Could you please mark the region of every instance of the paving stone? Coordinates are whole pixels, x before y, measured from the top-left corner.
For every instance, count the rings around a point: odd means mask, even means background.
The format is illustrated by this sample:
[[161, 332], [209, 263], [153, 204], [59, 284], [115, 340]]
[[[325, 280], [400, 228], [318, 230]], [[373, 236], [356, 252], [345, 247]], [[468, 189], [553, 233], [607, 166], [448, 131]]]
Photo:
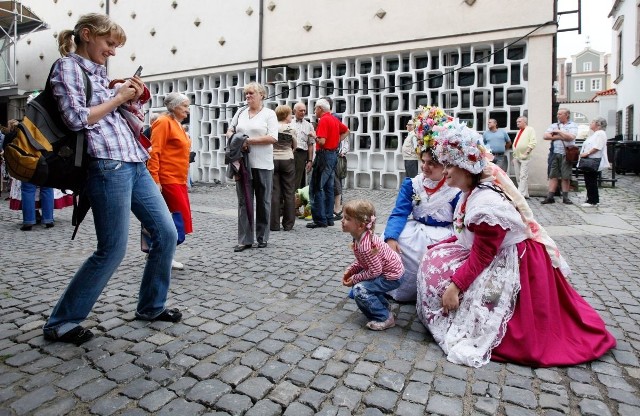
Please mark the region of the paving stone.
[[307, 387], [314, 378], [315, 374], [311, 371], [296, 368], [291, 371], [287, 374], [286, 379], [290, 381], [294, 384], [301, 387]]
[[43, 373], [37, 374], [25, 381], [21, 382], [21, 387], [27, 391], [31, 391], [44, 386], [53, 384], [54, 381], [58, 379], [59, 376], [57, 374], [50, 372], [41, 372]]
[[271, 339], [265, 339], [258, 344], [257, 347], [259, 350], [271, 356], [275, 355], [285, 347], [285, 343], [277, 340]]
[[314, 416], [314, 410], [300, 403], [295, 402], [291, 404], [285, 411], [282, 416]]
[[258, 375], [263, 376], [273, 383], [277, 383], [289, 372], [291, 368], [288, 364], [282, 363], [278, 361], [269, 361], [258, 370]]
[[625, 403], [634, 406], [640, 406], [640, 399], [638, 399], [637, 395], [633, 393], [622, 390], [614, 389], [608, 389], [608, 397], [613, 400], [617, 402]]
[[435, 394], [430, 396], [427, 405], [427, 413], [433, 413], [446, 416], [454, 416], [462, 414], [463, 410], [463, 405], [462, 400], [456, 398], [443, 396]]
[[430, 389], [429, 385], [423, 383], [411, 382], [407, 384], [407, 385], [403, 393], [402, 398], [404, 400], [424, 405], [427, 403]]
[[449, 396], [464, 396], [466, 389], [466, 382], [455, 378], [443, 376], [439, 376], [434, 379], [433, 386], [434, 390], [441, 394]]
[[505, 401], [521, 406], [531, 409], [535, 409], [538, 405], [534, 392], [514, 387], [505, 386], [503, 389], [503, 397]]
[[162, 386], [166, 386], [169, 384], [174, 382], [180, 378], [181, 373], [174, 369], [160, 368], [154, 368], [147, 374], [150, 379], [155, 381]]
[[588, 416], [610, 416], [611, 414], [605, 403], [601, 402], [603, 401], [588, 399], [582, 399], [578, 405], [580, 409], [581, 415]]
[[582, 397], [592, 399], [602, 399], [602, 396], [598, 388], [594, 385], [575, 382], [570, 383], [570, 387], [573, 393], [579, 397]]
[[394, 393], [387, 390], [375, 389], [364, 395], [363, 402], [365, 405], [379, 409], [386, 413], [391, 412], [395, 405], [398, 399], [398, 395]]
[[147, 353], [138, 358], [134, 361], [135, 365], [139, 366], [145, 369], [151, 369], [161, 367], [168, 363], [168, 359], [166, 355], [161, 353]]
[[296, 364], [301, 360], [304, 358], [304, 354], [299, 351], [295, 350], [290, 350], [284, 349], [279, 355], [279, 360], [285, 363], [290, 364]]
[[34, 414], [34, 416], [57, 416], [64, 415], [70, 412], [76, 407], [77, 401], [73, 397], [67, 396], [68, 397], [63, 397], [48, 404], [44, 407], [37, 410]]
[[28, 414], [46, 403], [56, 398], [57, 396], [56, 390], [51, 386], [46, 386], [28, 393], [24, 395], [10, 405], [17, 415], [21, 415]]
[[335, 360], [330, 360], [326, 365], [323, 371], [324, 374], [332, 376], [338, 378], [342, 377], [347, 371], [350, 367], [346, 364], [341, 362], [333, 361]]
[[305, 358], [298, 363], [298, 367], [307, 370], [314, 372], [318, 372], [321, 368], [323, 368], [325, 364], [325, 362], [315, 359]]
[[398, 405], [395, 414], [399, 416], [423, 416], [425, 413], [425, 406], [414, 403], [402, 401]]
[[218, 399], [225, 394], [230, 393], [232, 389], [229, 385], [225, 384], [217, 380], [214, 379], [210, 380], [201, 381], [194, 385], [186, 395], [187, 399], [201, 403], [207, 406], [212, 407]]
[[225, 412], [231, 415], [242, 415], [251, 408], [253, 404], [251, 400], [248, 396], [237, 394], [225, 394], [218, 400], [216, 404], [216, 408]]
[[[344, 407], [348, 408], [350, 412], [354, 412], [358, 407], [362, 401], [362, 393], [350, 389], [345, 387], [339, 387], [334, 390], [333, 395], [332, 404], [339, 407]], [[372, 400], [376, 400], [377, 396], [372, 398]]]
[[23, 366], [28, 363], [38, 360], [42, 358], [42, 354], [41, 354], [36, 350], [27, 350], [12, 356], [4, 360], [4, 363], [10, 366], [14, 367], [18, 367]]
[[216, 364], [212, 363], [204, 362], [200, 362], [200, 363], [189, 369], [188, 373], [197, 379], [202, 380], [210, 378], [214, 375], [218, 373], [222, 367]]
[[207, 408], [197, 403], [187, 401], [182, 398], [178, 398], [173, 400], [164, 406], [157, 412], [157, 416], [169, 416], [184, 415], [197, 416], [203, 414]]
[[89, 402], [94, 400], [100, 397], [104, 396], [117, 387], [116, 383], [108, 379], [102, 377], [89, 383], [83, 385], [74, 391], [74, 394], [80, 398], [84, 402]]
[[132, 399], [139, 400], [147, 394], [158, 389], [160, 386], [156, 382], [142, 378], [138, 378], [140, 379], [135, 380], [130, 383], [120, 391], [120, 393]]
[[122, 365], [133, 362], [137, 358], [134, 355], [123, 352], [119, 352], [111, 356], [108, 356], [102, 359], [95, 362], [96, 366], [105, 371], [109, 371]]
[[335, 355], [335, 350], [326, 347], [320, 346], [312, 353], [312, 358], [319, 360], [325, 361], [330, 359], [331, 358]]
[[634, 387], [627, 383], [622, 377], [618, 376], [614, 376], [603, 374], [597, 374], [597, 377], [600, 382], [608, 387], [626, 391], [631, 392], [635, 391]]
[[266, 378], [262, 377], [256, 377], [254, 378], [250, 378], [244, 381], [236, 387], [235, 391], [243, 394], [249, 397], [256, 402], [264, 398], [275, 385]]
[[144, 375], [145, 373], [143, 369], [133, 364], [125, 364], [110, 371], [105, 375], [110, 379], [114, 381], [119, 384], [128, 382]]
[[101, 376], [100, 372], [90, 368], [84, 367], [64, 377], [55, 383], [55, 385], [63, 389], [68, 390], [73, 390], [86, 383]]
[[497, 399], [489, 397], [479, 397], [474, 404], [474, 410], [482, 414], [489, 415], [493, 415], [497, 414], [498, 409], [499, 405], [499, 401]]
[[539, 397], [539, 406], [544, 409], [553, 409], [567, 413], [569, 409], [569, 401], [567, 397], [563, 397], [555, 395], [548, 394], [542, 393]]
[[240, 361], [241, 364], [250, 367], [255, 370], [261, 367], [266, 363], [270, 356], [264, 353], [265, 352], [255, 350], [248, 353], [244, 355]]
[[250, 409], [247, 412], [245, 416], [278, 416], [282, 414], [282, 409], [280, 405], [269, 400], [260, 400]]
[[298, 398], [299, 402], [311, 408], [316, 412], [320, 409], [321, 405], [325, 400], [327, 398], [327, 394], [313, 390], [304, 390]]
[[138, 401], [138, 405], [142, 408], [151, 412], [155, 412], [159, 410], [164, 406], [171, 401], [176, 398], [176, 394], [172, 391], [165, 388], [161, 388], [151, 392], [144, 397]]
[[362, 362], [357, 364], [353, 371], [353, 373], [366, 375], [370, 377], [374, 377], [380, 368], [378, 365], [370, 363], [364, 362]]
[[625, 404], [620, 404], [618, 407], [618, 412], [620, 416], [636, 416], [640, 414], [640, 407], [632, 406]]
[[198, 380], [188, 377], [182, 377], [176, 381], [168, 386], [167, 387], [168, 389], [173, 391], [177, 394], [182, 396], [187, 391], [196, 384], [198, 383]]
[[504, 411], [506, 416], [536, 416], [536, 412], [532, 410], [526, 409], [521, 407], [508, 404], [507, 403], [504, 407]]
[[375, 384], [382, 387], [392, 390], [396, 392], [400, 392], [404, 388], [405, 382], [405, 377], [401, 374], [396, 373], [385, 369], [382, 369], [378, 374], [375, 380]]
[[336, 378], [326, 375], [321, 374], [315, 377], [310, 386], [310, 387], [314, 389], [325, 393], [329, 392], [337, 385], [338, 381]]
[[220, 376], [220, 380], [225, 383], [235, 387], [241, 383], [249, 377], [252, 373], [251, 368], [244, 366], [234, 366], [222, 372]]
[[102, 416], [106, 416], [111, 415], [124, 408], [131, 402], [127, 397], [116, 395], [115, 396], [105, 396], [99, 399], [92, 405], [90, 409], [92, 413], [97, 414]]
[[291, 403], [299, 396], [300, 392], [300, 388], [293, 384], [287, 381], [285, 381], [277, 385], [270, 393], [268, 398], [274, 402], [277, 403], [286, 408]]

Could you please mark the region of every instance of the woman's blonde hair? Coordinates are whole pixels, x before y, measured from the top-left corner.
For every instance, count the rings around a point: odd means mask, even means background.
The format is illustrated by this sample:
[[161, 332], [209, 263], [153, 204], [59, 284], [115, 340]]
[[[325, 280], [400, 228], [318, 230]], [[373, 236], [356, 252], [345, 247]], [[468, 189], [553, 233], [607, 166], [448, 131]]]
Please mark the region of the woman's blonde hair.
[[350, 200], [343, 207], [343, 212], [357, 221], [365, 225], [368, 230], [374, 233], [375, 227], [375, 220], [376, 222], [375, 209], [373, 203], [367, 200]]
[[58, 47], [59, 53], [63, 56], [67, 56], [76, 50], [79, 45], [83, 42], [80, 36], [80, 32], [84, 29], [87, 28], [92, 36], [97, 37], [101, 36], [112, 35], [118, 43], [118, 47], [123, 46], [126, 41], [126, 35], [122, 27], [112, 21], [109, 16], [97, 13], [91, 13], [80, 16], [73, 30], [64, 30], [59, 33], [58, 38]]
[[278, 122], [285, 121], [288, 116], [292, 114], [292, 111], [290, 107], [286, 105], [278, 105], [275, 110]]
[[252, 91], [261, 95], [262, 99], [266, 99], [266, 91], [265, 87], [261, 84], [256, 82], [252, 82], [250, 83], [245, 85], [243, 91], [245, 94], [249, 91]]

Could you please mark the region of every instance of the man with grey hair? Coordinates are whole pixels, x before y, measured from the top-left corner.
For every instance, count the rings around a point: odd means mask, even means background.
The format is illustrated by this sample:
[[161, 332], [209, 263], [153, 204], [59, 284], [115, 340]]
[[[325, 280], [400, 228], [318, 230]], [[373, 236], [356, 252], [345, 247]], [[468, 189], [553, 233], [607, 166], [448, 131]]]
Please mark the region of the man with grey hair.
[[545, 204], [555, 203], [554, 196], [560, 180], [562, 191], [563, 203], [568, 204], [573, 204], [568, 195], [572, 170], [572, 163], [566, 160], [565, 153], [566, 146], [575, 145], [575, 141], [578, 131], [577, 125], [570, 120], [570, 111], [565, 108], [560, 108], [557, 113], [557, 123], [553, 123], [545, 132], [543, 138], [552, 142], [552, 154], [549, 159], [549, 169], [548, 196], [540, 203]]
[[307, 111], [306, 105], [302, 102], [299, 102], [294, 105], [294, 119], [291, 123], [296, 132], [297, 147], [294, 153], [295, 169], [295, 183], [296, 189], [306, 187], [306, 173], [311, 171], [312, 163], [314, 156], [314, 147], [316, 134], [312, 124], [304, 118]]
[[487, 127], [489, 128], [482, 135], [485, 145], [489, 148], [494, 156], [493, 163], [500, 167], [504, 171], [508, 173], [508, 160], [504, 152], [511, 147], [511, 141], [507, 133], [503, 130], [498, 128], [497, 120], [492, 118], [488, 120]]
[[512, 160], [518, 185], [519, 192], [527, 199], [529, 198], [528, 185], [529, 163], [531, 158], [531, 154], [537, 143], [536, 139], [536, 135], [533, 127], [528, 126], [528, 120], [526, 116], [520, 116], [517, 120], [517, 126], [519, 130], [514, 141], [513, 146]]
[[318, 121], [316, 132], [316, 156], [314, 160], [312, 176], [310, 184], [310, 192], [312, 200], [312, 214], [313, 222], [307, 225], [307, 228], [322, 228], [334, 225], [334, 189], [335, 171], [337, 160], [337, 152], [340, 141], [347, 137], [350, 133], [349, 128], [331, 114], [331, 107], [326, 99], [320, 99], [315, 104], [314, 111]]

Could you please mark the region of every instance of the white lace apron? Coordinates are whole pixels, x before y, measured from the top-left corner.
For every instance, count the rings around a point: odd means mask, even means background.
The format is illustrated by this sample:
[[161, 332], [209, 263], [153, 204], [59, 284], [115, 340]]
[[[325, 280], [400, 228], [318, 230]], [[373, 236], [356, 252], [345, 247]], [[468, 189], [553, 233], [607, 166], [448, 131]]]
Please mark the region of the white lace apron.
[[[474, 367], [479, 367], [489, 362], [492, 349], [501, 343], [508, 321], [512, 317], [520, 287], [519, 262], [516, 244], [526, 239], [525, 226], [515, 208], [499, 194], [489, 189], [475, 189], [468, 199], [466, 215], [460, 212], [463, 200], [458, 204], [455, 217], [462, 220], [465, 226], [457, 235], [458, 241], [437, 246], [426, 253], [418, 272], [418, 298], [417, 307], [418, 315], [445, 353], [449, 361]], [[499, 225], [508, 230], [506, 237], [492, 263], [482, 272], [462, 295], [459, 307], [456, 311], [443, 315], [442, 296], [454, 272], [468, 259], [474, 235], [468, 228], [469, 223], [478, 224]]]

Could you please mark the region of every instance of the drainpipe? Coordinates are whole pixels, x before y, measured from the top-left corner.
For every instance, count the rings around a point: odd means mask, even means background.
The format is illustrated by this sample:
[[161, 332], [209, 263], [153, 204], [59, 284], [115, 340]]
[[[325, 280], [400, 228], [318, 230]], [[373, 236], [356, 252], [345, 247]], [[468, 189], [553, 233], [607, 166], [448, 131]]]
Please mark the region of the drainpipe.
[[263, 39], [263, 21], [264, 17], [263, 14], [264, 4], [264, 0], [260, 0], [259, 5], [259, 21], [258, 56], [257, 82], [260, 83], [262, 82], [262, 71], [263, 59], [262, 55]]
[[[557, 112], [559, 106], [557, 102], [557, 93], [554, 89], [553, 84], [556, 80], [557, 76], [557, 30], [553, 37], [552, 55], [552, 86], [551, 93], [552, 91], [551, 104], [552, 104], [551, 111], [551, 121], [556, 120], [556, 116]], [[558, 17], [558, 0], [555, 0], [553, 7], [554, 7], [553, 14], [554, 20], [557, 25]]]

